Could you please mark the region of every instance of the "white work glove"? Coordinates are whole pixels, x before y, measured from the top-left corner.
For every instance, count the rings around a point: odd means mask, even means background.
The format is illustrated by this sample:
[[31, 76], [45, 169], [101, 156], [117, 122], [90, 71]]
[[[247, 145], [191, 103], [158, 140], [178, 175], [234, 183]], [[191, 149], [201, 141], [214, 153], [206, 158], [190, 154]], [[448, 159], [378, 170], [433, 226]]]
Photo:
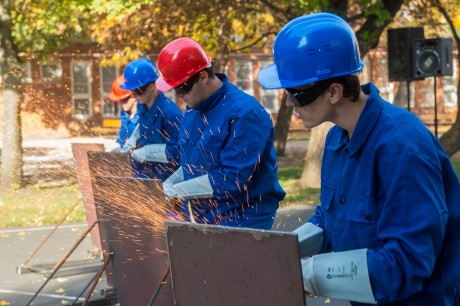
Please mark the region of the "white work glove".
[[169, 185], [173, 185], [184, 181], [184, 175], [182, 165], [163, 182], [163, 188], [165, 184]]
[[134, 150], [131, 155], [133, 159], [141, 163], [150, 162], [154, 162], [167, 163], [168, 161], [166, 153], [166, 144], [150, 144], [152, 145], [147, 145], [141, 148], [137, 149]]
[[115, 153], [119, 153], [121, 148], [121, 145], [119, 143], [115, 142], [111, 144], [106, 148], [105, 152], [106, 150], [106, 152]]
[[367, 249], [361, 249], [349, 251], [330, 253], [317, 255], [301, 260], [304, 288], [305, 292], [313, 295], [371, 304], [376, 304], [370, 282], [367, 264]]
[[298, 238], [301, 258], [308, 257], [317, 254], [321, 250], [323, 242], [323, 231], [320, 227], [316, 226], [309, 222], [308, 222], [293, 231], [298, 234]]
[[141, 137], [139, 128], [139, 124], [137, 124], [132, 134], [127, 140], [124, 145], [121, 149], [120, 152], [123, 153], [129, 153], [131, 150], [136, 148], [137, 147], [137, 143]]
[[208, 174], [198, 177], [175, 184], [163, 184], [164, 191], [164, 195], [167, 197], [177, 198], [178, 197], [185, 199], [208, 198], [213, 198], [213, 190], [209, 178]]

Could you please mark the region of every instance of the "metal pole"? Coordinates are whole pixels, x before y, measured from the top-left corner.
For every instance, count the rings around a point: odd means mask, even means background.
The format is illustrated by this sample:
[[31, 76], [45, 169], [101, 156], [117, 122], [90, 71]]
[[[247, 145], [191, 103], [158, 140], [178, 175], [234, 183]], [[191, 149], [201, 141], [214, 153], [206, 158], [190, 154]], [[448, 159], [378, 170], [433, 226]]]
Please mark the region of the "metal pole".
[[410, 113], [411, 109], [410, 104], [410, 80], [408, 80], [406, 81], [407, 95], [407, 100], [408, 98], [407, 105], [407, 109]]
[[63, 225], [62, 224], [79, 203], [80, 203], [81, 199], [79, 199], [63, 217], [55, 226], [51, 232], [47, 235], [37, 247], [29, 256], [21, 266], [24, 267], [26, 267], [29, 262], [36, 254], [51, 236], [55, 233], [59, 226]]
[[80, 237], [74, 244], [66, 253], [54, 267], [53, 266], [52, 272], [50, 275], [29, 301], [26, 306], [30, 306], [34, 300], [43, 289], [46, 285], [53, 277], [60, 267], [64, 264], [67, 259], [73, 252], [84, 239], [90, 232], [99, 221], [96, 220]]
[[162, 287], [165, 282], [167, 277], [170, 272], [170, 270], [169, 266], [168, 266], [157, 289], [156, 290], [153, 295], [150, 304], [149, 302], [149, 306], [153, 306], [156, 299]]
[[436, 80], [436, 76], [434, 76], [434, 123], [435, 135], [437, 139], [438, 137], [438, 125], [437, 108], [437, 101]]
[[89, 291], [88, 292], [86, 297], [82, 305], [82, 306], [86, 306], [96, 286], [98, 281], [102, 275], [102, 274], [106, 269], [106, 268], [112, 257], [113, 253], [111, 252], [110, 252], [105, 260], [103, 265], [100, 270], [97, 274], [93, 283]]

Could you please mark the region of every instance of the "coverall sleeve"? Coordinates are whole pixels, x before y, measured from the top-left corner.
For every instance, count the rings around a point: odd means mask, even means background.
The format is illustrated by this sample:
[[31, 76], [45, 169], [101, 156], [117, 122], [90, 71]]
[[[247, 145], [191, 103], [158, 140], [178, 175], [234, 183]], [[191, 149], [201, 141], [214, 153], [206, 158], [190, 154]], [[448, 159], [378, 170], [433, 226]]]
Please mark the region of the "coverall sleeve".
[[271, 121], [266, 122], [261, 114], [257, 114], [254, 109], [241, 114], [231, 119], [228, 123], [229, 126], [227, 138], [220, 153], [220, 159], [221, 167], [212, 171], [209, 173], [210, 181], [214, 191], [214, 196], [221, 198], [231, 198], [247, 191], [247, 185], [251, 180], [254, 173], [258, 168], [269, 138], [271, 129]]
[[174, 111], [169, 116], [165, 117], [163, 124], [164, 133], [164, 137], [166, 145], [166, 155], [169, 162], [174, 162], [179, 163], [179, 136], [180, 124], [182, 115], [178, 109]]

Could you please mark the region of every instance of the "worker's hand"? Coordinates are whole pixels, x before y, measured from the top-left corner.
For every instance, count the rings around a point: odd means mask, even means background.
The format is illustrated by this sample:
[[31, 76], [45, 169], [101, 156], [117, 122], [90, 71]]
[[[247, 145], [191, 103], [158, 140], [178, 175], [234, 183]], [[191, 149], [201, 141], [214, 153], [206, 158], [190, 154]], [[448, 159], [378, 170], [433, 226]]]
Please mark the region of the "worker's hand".
[[137, 161], [141, 163], [148, 162], [154, 162], [167, 163], [168, 161], [166, 154], [166, 144], [150, 144], [136, 150], [132, 151], [132, 158]]
[[317, 290], [314, 278], [313, 265], [313, 257], [308, 257], [310, 258], [305, 258], [301, 259], [301, 264], [304, 283], [304, 290], [306, 294], [311, 295], [317, 296], [318, 294], [318, 290]]
[[163, 191], [165, 199], [170, 200], [168, 199], [175, 198], [178, 196], [177, 190], [175, 186], [176, 185], [168, 184], [163, 183]]
[[144, 163], [147, 161], [145, 151], [145, 147], [141, 147], [143, 148], [136, 149], [132, 151], [131, 156], [133, 160], [135, 160], [140, 163]]
[[323, 230], [319, 227], [309, 222], [306, 223], [293, 231], [298, 235], [299, 246], [301, 258], [308, 257], [317, 254], [321, 250], [323, 242]]
[[115, 142], [113, 143], [107, 147], [105, 151], [107, 152], [114, 153], [119, 153], [121, 149], [121, 147], [119, 143]]
[[121, 149], [120, 152], [123, 153], [131, 153], [131, 151], [137, 147], [137, 143], [141, 136], [140, 134], [139, 127], [139, 123], [135, 128], [132, 134], [127, 140], [124, 145]]
[[376, 304], [371, 285], [370, 280], [367, 263], [367, 249], [358, 249], [349, 251], [335, 252], [316, 255], [311, 257], [302, 259], [301, 264], [304, 287], [304, 291], [308, 294], [369, 304]]

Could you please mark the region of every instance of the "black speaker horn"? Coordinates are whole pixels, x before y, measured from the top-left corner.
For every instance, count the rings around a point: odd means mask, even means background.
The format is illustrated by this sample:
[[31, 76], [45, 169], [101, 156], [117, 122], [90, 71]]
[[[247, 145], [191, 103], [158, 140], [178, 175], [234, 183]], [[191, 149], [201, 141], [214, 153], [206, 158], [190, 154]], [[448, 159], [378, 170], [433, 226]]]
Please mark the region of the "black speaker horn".
[[453, 74], [452, 38], [434, 38], [432, 39], [418, 39], [414, 40], [413, 57], [413, 79], [423, 79], [427, 77], [442, 76], [452, 76]]
[[402, 28], [389, 29], [387, 33], [388, 63], [389, 81], [407, 81], [412, 80], [413, 73], [413, 66], [412, 56], [413, 52], [412, 48], [414, 39], [424, 39], [424, 31], [423, 27], [406, 27]]

